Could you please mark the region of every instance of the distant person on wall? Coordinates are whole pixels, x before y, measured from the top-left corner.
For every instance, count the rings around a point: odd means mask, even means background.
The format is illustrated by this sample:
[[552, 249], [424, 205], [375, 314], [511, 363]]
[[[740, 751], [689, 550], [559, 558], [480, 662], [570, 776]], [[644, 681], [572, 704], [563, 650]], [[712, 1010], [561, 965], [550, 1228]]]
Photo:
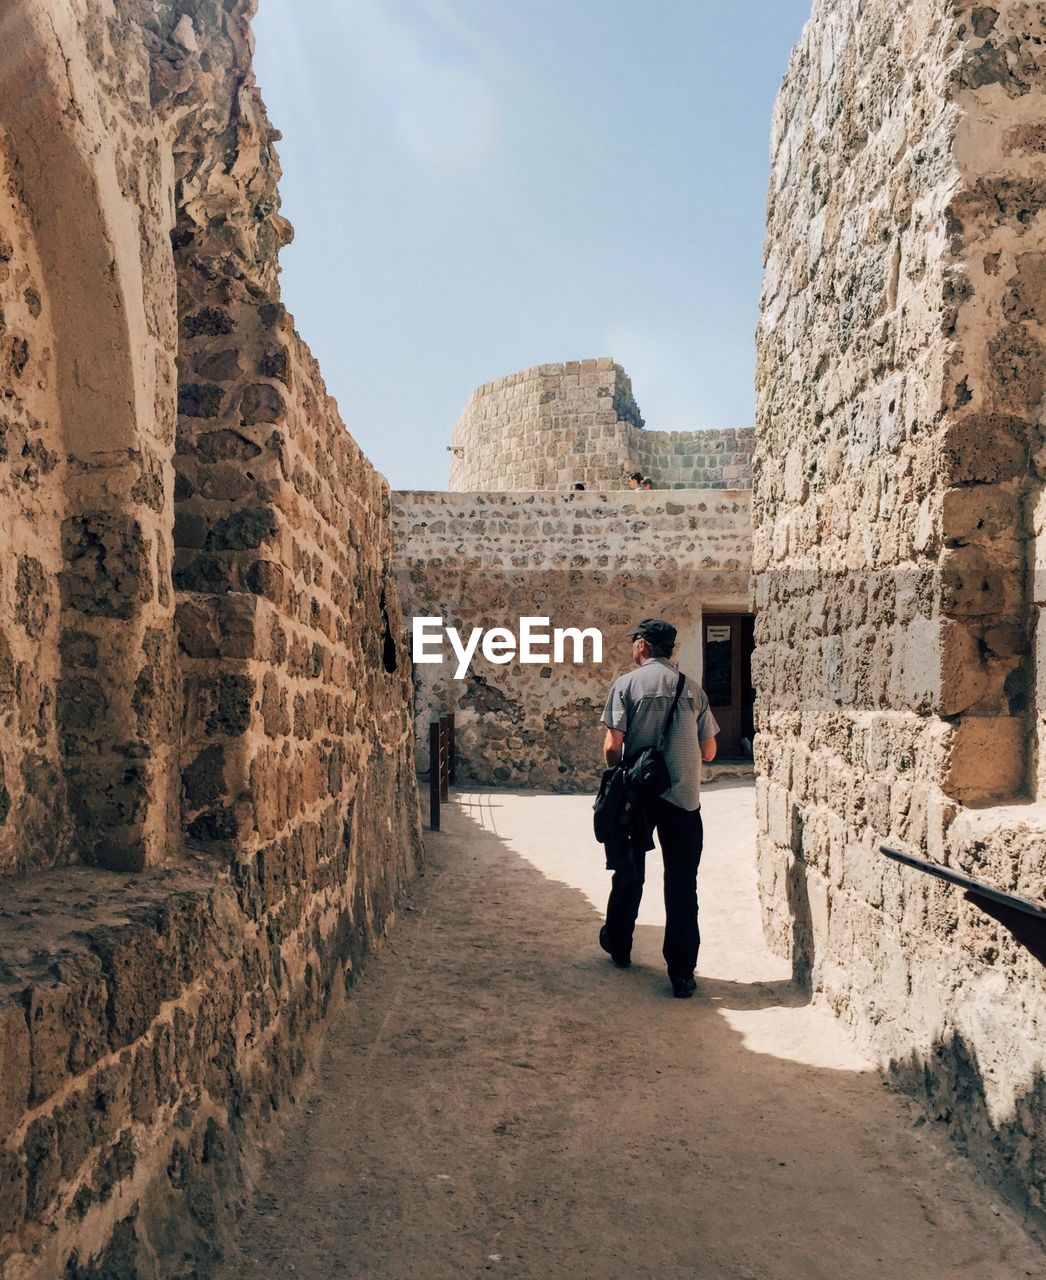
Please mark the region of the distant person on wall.
[[573, 491], [585, 491], [585, 487], [584, 483], [578, 482], [573, 485]]
[[644, 477], [639, 485], [640, 491], [653, 491], [654, 487], [652, 479], [649, 477]]
[[639, 489], [643, 481], [642, 473], [638, 472], [634, 472], [629, 475], [628, 480], [629, 488], [634, 491]]
[[[659, 748], [670, 785], [662, 792], [642, 800], [650, 825], [656, 830], [664, 864], [665, 930], [663, 952], [674, 996], [686, 999], [696, 990], [694, 975], [699, 946], [697, 876], [703, 842], [700, 796], [701, 762], [715, 759], [718, 727], [703, 689], [669, 662], [678, 635], [675, 627], [662, 619], [644, 619], [631, 634], [634, 668], [613, 683], [601, 720], [606, 729], [604, 756], [609, 769], [622, 764], [626, 775], [640, 771], [651, 758], [650, 748]], [[645, 852], [635, 844], [629, 862], [614, 871], [605, 924], [600, 930], [599, 943], [619, 968], [629, 967], [634, 929], [645, 880]]]

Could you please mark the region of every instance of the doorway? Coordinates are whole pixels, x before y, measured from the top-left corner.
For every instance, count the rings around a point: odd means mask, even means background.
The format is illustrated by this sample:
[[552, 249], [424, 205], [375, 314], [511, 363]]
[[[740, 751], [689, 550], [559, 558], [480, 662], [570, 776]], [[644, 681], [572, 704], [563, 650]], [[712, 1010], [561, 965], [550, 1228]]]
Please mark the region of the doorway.
[[728, 760], [751, 760], [754, 734], [754, 690], [752, 682], [752, 654], [754, 650], [754, 616], [750, 614], [705, 614], [702, 621], [703, 653], [703, 686], [708, 696], [712, 712], [720, 727], [718, 739], [718, 757]]

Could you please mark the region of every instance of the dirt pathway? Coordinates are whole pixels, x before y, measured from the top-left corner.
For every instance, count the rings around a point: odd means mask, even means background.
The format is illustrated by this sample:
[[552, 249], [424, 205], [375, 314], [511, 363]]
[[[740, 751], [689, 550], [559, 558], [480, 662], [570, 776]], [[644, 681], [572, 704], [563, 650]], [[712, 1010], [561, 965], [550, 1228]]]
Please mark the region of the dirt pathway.
[[744, 784], [717, 784], [704, 798], [707, 843], [701, 881], [703, 946], [696, 999], [672, 1000], [661, 965], [656, 854], [630, 971], [615, 970], [595, 944], [607, 879], [590, 836], [590, 800], [501, 793], [463, 795], [440, 836], [430, 837], [428, 870], [333, 1027], [313, 1092], [272, 1152], [223, 1277], [371, 1277], [437, 1280], [488, 1276], [585, 1279], [822, 1280], [1003, 1280], [1044, 1275], [1040, 1251], [938, 1136], [913, 1124], [913, 1111], [883, 1086], [830, 1016], [804, 1002], [762, 943], [755, 900], [751, 790]]

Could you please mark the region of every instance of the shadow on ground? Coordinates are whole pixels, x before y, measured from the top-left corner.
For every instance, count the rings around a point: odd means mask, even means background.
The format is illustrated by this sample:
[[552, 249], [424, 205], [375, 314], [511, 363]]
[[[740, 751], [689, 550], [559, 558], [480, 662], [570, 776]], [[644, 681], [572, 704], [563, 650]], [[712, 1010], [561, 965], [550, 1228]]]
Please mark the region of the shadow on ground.
[[506, 841], [452, 807], [443, 835], [429, 838], [428, 872], [410, 894], [386, 944], [335, 1021], [313, 1094], [276, 1144], [246, 1210], [223, 1276], [454, 1278], [477, 1276], [808, 1280], [918, 1275], [924, 1280], [1006, 1280], [1038, 1273], [1039, 1255], [1008, 1210], [995, 1204], [962, 1163], [912, 1124], [910, 1112], [870, 1071], [809, 1065], [803, 1057], [819, 1060], [804, 992], [784, 979], [738, 981], [712, 972], [693, 1001], [673, 1000], [660, 967], [660, 929], [641, 924], [633, 969], [617, 971], [595, 945], [600, 916], [589, 895], [538, 870]]

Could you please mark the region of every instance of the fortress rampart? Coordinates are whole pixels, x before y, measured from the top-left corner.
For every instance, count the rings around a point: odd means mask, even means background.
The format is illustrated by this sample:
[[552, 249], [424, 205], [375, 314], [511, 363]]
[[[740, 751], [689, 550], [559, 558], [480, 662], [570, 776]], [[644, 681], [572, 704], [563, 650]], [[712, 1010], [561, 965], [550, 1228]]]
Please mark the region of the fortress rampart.
[[753, 430], [652, 431], [645, 428], [626, 372], [610, 358], [603, 358], [537, 366], [482, 385], [472, 395], [453, 433], [450, 491], [569, 490], [577, 481], [592, 489], [625, 489], [627, 475], [637, 470], [651, 477], [656, 488], [750, 488]]

